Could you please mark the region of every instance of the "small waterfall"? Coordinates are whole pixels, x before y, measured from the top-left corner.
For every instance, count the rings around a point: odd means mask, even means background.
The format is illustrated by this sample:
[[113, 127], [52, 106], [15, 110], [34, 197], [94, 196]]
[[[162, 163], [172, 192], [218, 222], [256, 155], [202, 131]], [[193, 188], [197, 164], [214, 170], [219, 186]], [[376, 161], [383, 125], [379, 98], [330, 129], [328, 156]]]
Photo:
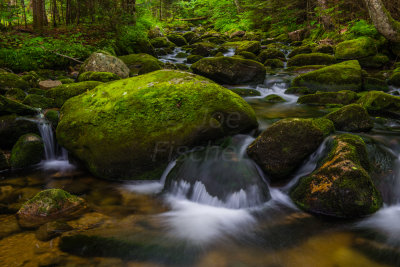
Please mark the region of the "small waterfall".
[[181, 58], [176, 56], [180, 53], [182, 52], [186, 53], [185, 52], [181, 47], [175, 47], [172, 53], [166, 55], [160, 56], [159, 55], [159, 60], [163, 62], [164, 63], [183, 64], [185, 64], [187, 57], [183, 57]]
[[231, 57], [235, 55], [235, 53], [236, 49], [234, 48], [229, 48], [227, 52], [226, 52], [222, 54], [226, 57]]

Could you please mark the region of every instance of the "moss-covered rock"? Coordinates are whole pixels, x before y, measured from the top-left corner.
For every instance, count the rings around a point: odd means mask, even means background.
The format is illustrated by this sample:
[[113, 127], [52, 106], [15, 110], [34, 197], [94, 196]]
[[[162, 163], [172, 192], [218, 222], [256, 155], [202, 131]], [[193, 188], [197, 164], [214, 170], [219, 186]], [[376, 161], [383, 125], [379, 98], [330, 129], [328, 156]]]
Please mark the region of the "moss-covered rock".
[[385, 80], [373, 77], [364, 77], [363, 82], [363, 89], [366, 91], [382, 91], [386, 92], [389, 91], [389, 87]]
[[144, 74], [161, 69], [162, 64], [159, 60], [152, 56], [147, 54], [142, 53], [140, 54], [132, 54], [125, 56], [118, 57], [128, 66], [129, 70], [130, 68], [131, 73], [140, 75]]
[[80, 73], [91, 71], [96, 72], [110, 72], [115, 74], [121, 78], [125, 78], [129, 77], [129, 69], [122, 60], [116, 57], [102, 53], [93, 53], [83, 64], [80, 69]]
[[374, 40], [368, 37], [360, 37], [360, 38], [352, 40], [342, 42], [337, 45], [335, 51], [335, 57], [340, 60], [346, 60], [366, 58], [366, 57], [375, 55], [377, 53], [377, 49]]
[[38, 87], [38, 85], [41, 80], [40, 76], [34, 71], [31, 71], [22, 76], [20, 77], [24, 80], [29, 84], [29, 87], [34, 88]]
[[54, 101], [53, 99], [42, 96], [40, 95], [30, 94], [26, 96], [22, 103], [29, 106], [37, 108], [45, 109], [54, 107]]
[[268, 49], [262, 50], [258, 56], [257, 60], [262, 63], [269, 59], [276, 59], [285, 60], [285, 54], [280, 50], [273, 48]]
[[377, 55], [367, 57], [365, 58], [358, 59], [359, 62], [362, 67], [367, 68], [372, 68], [377, 69], [382, 67], [386, 65], [389, 61], [389, 57], [385, 55], [381, 54], [375, 54]]
[[205, 58], [193, 64], [191, 67], [194, 73], [204, 76], [220, 83], [229, 84], [261, 83], [265, 80], [266, 71], [263, 65], [255, 61], [245, 59], [241, 59], [229, 57], [218, 57], [214, 58]]
[[199, 55], [205, 57], [209, 57], [216, 48], [216, 45], [215, 45], [211, 43], [203, 42], [199, 42], [191, 45], [190, 48], [192, 48], [191, 53], [194, 55]]
[[85, 163], [89, 170], [98, 177], [117, 179], [159, 179], [165, 165], [180, 149], [235, 133], [250, 129], [257, 125], [254, 112], [248, 104], [239, 96], [203, 77], [185, 72], [168, 70], [161, 70], [144, 75], [99, 86], [94, 90], [68, 100], [64, 105], [61, 111], [61, 119], [57, 128], [57, 139], [60, 144]]
[[389, 84], [399, 87], [400, 87], [400, 68], [396, 68], [398, 69], [395, 69], [393, 73], [390, 77], [389, 80]]
[[32, 89], [28, 89], [26, 92], [30, 94], [35, 94], [44, 96], [46, 92], [47, 91], [42, 89], [36, 88], [30, 88]]
[[24, 168], [38, 163], [42, 160], [44, 153], [44, 146], [41, 137], [35, 134], [25, 134], [19, 138], [16, 144], [12, 148], [10, 160], [10, 164], [12, 168]]
[[260, 92], [254, 89], [237, 88], [232, 88], [234, 89], [229, 89], [233, 92], [243, 97], [250, 96], [260, 96], [261, 94]]
[[204, 56], [196, 55], [189, 55], [187, 58], [187, 63], [192, 64], [202, 59], [203, 57]]
[[56, 110], [47, 110], [44, 115], [45, 115], [45, 117], [50, 123], [53, 126], [54, 130], [57, 126], [59, 121], [59, 112]]
[[311, 94], [315, 91], [311, 91], [309, 88], [305, 87], [292, 87], [288, 88], [285, 92], [285, 94], [288, 94], [303, 95]]
[[18, 88], [24, 90], [29, 88], [29, 86], [28, 82], [27, 82], [17, 75], [12, 73], [6, 73], [2, 72], [4, 73], [0, 73], [0, 93], [4, 93], [8, 90], [14, 88]]
[[96, 72], [88, 71], [90, 72], [85, 72], [80, 74], [78, 77], [78, 82], [91, 81], [108, 82], [121, 79], [120, 78], [120, 77], [113, 73], [107, 72]]
[[166, 37], [158, 37], [151, 40], [150, 41], [154, 48], [172, 48], [176, 46], [173, 42], [169, 41]]
[[368, 173], [370, 167], [366, 150], [365, 144], [361, 138], [357, 136], [348, 134], [336, 136], [330, 146], [330, 152], [320, 165], [321, 166], [309, 176], [301, 178], [298, 184], [292, 190], [290, 194], [293, 201], [301, 208], [309, 212], [336, 217], [345, 218], [355, 218], [365, 216], [375, 212], [382, 206], [382, 199], [380, 194], [373, 183]]
[[297, 47], [292, 50], [289, 54], [288, 57], [291, 58], [297, 55], [302, 54], [307, 54], [312, 53], [312, 46], [308, 45], [304, 45], [304, 46]]
[[257, 60], [257, 56], [254, 53], [245, 51], [242, 51], [237, 54], [240, 56], [241, 56], [246, 59]]
[[60, 108], [64, 103], [66, 101], [70, 98], [84, 93], [90, 90], [103, 83], [96, 81], [85, 81], [87, 82], [82, 82], [78, 83], [62, 85], [51, 89], [47, 91], [45, 95], [46, 97], [54, 99], [54, 103], [55, 107], [59, 107]]
[[48, 189], [40, 192], [24, 204], [22, 208], [18, 211], [17, 215], [20, 226], [27, 228], [32, 228], [37, 227], [45, 223], [59, 219], [71, 219], [81, 214], [86, 208], [86, 204], [84, 200], [61, 189]]
[[272, 94], [270, 95], [269, 95], [262, 99], [266, 102], [273, 103], [282, 103], [287, 101], [282, 97], [278, 95]]
[[330, 65], [336, 63], [336, 60], [334, 56], [322, 53], [311, 53], [307, 54], [299, 54], [289, 59], [288, 64], [289, 67], [294, 66], [318, 65]]
[[262, 170], [266, 172], [273, 181], [284, 179], [289, 177], [294, 170], [301, 165], [306, 158], [317, 149], [327, 135], [334, 131], [334, 126], [331, 120], [325, 119], [299, 119], [284, 119], [275, 123], [268, 128], [247, 148], [248, 155], [260, 166]]
[[338, 91], [343, 90], [360, 91], [362, 88], [362, 71], [360, 66], [357, 60], [347, 61], [337, 64], [325, 67], [318, 70], [307, 73], [300, 75], [293, 80], [292, 86], [297, 87], [308, 87], [312, 91]]
[[334, 54], [334, 50], [335, 50], [333, 45], [326, 44], [322, 44], [320, 45], [319, 45], [313, 49], [313, 52], [320, 53], [330, 54]]
[[30, 133], [40, 134], [36, 123], [29, 120], [24, 119], [23, 117], [19, 117], [16, 115], [10, 115], [6, 116], [0, 116], [0, 149], [10, 150], [17, 141], [21, 136]]
[[10, 166], [7, 158], [4, 152], [0, 149], [0, 172], [6, 170], [10, 168]]
[[364, 107], [370, 114], [377, 115], [400, 115], [400, 97], [387, 94], [383, 92], [377, 91], [370, 91], [362, 96], [357, 103]]
[[171, 34], [167, 35], [168, 40], [172, 42], [173, 43], [178, 46], [182, 46], [187, 45], [187, 41], [186, 40], [182, 35], [178, 34]]
[[184, 32], [183, 36], [188, 43], [191, 44], [192, 44], [199, 40], [200, 38], [199, 34], [198, 34], [194, 32], [190, 31], [185, 33]]
[[352, 91], [344, 90], [345, 91], [333, 92], [318, 92], [314, 94], [310, 94], [303, 96], [299, 97], [298, 101], [296, 101], [300, 104], [323, 105], [330, 105], [334, 104], [341, 105], [347, 105], [356, 102], [359, 98], [356, 93]]
[[236, 42], [228, 42], [223, 44], [222, 46], [226, 48], [234, 48], [236, 49], [236, 53], [239, 53], [244, 51], [251, 52], [255, 54], [257, 54], [259, 53], [261, 49], [261, 45], [259, 41], [238, 41]]
[[18, 101], [23, 101], [25, 99], [26, 95], [26, 93], [22, 90], [17, 88], [13, 88], [13, 89], [8, 90], [6, 94], [5, 95], [7, 98]]
[[334, 123], [336, 130], [352, 132], [359, 132], [368, 131], [372, 129], [374, 124], [372, 120], [367, 112], [365, 108], [364, 108], [358, 104], [351, 104], [344, 107], [336, 111], [330, 113], [325, 117], [330, 120]]
[[284, 62], [279, 59], [268, 59], [264, 62], [264, 66], [272, 68], [283, 68], [284, 66]]
[[60, 79], [60, 82], [63, 84], [68, 84], [75, 83], [75, 80], [70, 78], [66, 78], [64, 79]]
[[35, 115], [38, 111], [31, 107], [13, 100], [7, 98], [3, 96], [0, 96], [0, 115], [18, 114], [19, 115]]

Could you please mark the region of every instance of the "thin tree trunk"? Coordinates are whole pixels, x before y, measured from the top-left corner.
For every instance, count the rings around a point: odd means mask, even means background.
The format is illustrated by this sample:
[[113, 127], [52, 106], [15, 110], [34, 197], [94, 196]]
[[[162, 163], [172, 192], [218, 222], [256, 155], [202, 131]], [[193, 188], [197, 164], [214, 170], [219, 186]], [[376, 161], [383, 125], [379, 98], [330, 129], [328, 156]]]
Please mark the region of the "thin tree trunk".
[[393, 42], [400, 43], [400, 23], [392, 18], [392, 17], [388, 10], [384, 6], [383, 2], [380, 0], [365, 0], [365, 3], [368, 9], [370, 17], [374, 24], [377, 30], [387, 39]]
[[23, 10], [23, 17], [25, 25], [25, 28], [27, 28], [27, 24], [26, 11], [24, 0], [21, 0], [21, 6]]
[[57, 23], [56, 19], [57, 15], [57, 4], [56, 0], [52, 0], [52, 15], [53, 27], [57, 27]]
[[241, 12], [241, 7], [239, 1], [240, 0], [234, 0], [235, 5], [237, 10], [237, 13], [240, 14]]
[[320, 7], [322, 13], [323, 13], [321, 17], [322, 23], [323, 24], [325, 29], [329, 29], [332, 28], [332, 19], [330, 15], [326, 13], [326, 11], [328, 8], [327, 0], [318, 0], [317, 2], [319, 7]]

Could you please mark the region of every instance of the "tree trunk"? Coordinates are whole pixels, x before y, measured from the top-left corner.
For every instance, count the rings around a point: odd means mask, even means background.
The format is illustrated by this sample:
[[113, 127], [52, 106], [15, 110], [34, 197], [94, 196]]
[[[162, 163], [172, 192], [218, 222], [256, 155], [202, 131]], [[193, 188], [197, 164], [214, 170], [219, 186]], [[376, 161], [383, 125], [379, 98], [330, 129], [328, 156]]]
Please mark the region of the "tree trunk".
[[331, 29], [333, 25], [332, 24], [332, 19], [330, 15], [326, 13], [326, 11], [328, 8], [327, 0], [318, 0], [317, 3], [320, 9], [322, 14], [321, 17], [322, 23], [325, 29]]
[[393, 19], [391, 15], [388, 11], [384, 6], [383, 2], [380, 0], [365, 0], [366, 5], [368, 9], [370, 17], [374, 24], [377, 30], [388, 40], [393, 42], [400, 43], [400, 23]]
[[43, 0], [33, 0], [32, 4], [33, 10], [33, 27], [35, 31], [42, 31], [43, 29], [44, 23]]
[[23, 17], [25, 25], [25, 28], [27, 28], [27, 24], [26, 11], [24, 0], [21, 0], [21, 5], [23, 12]]
[[56, 19], [57, 15], [57, 4], [56, 0], [52, 0], [52, 17], [53, 27], [57, 27], [57, 23]]
[[241, 7], [239, 1], [240, 0], [234, 0], [235, 5], [237, 10], [237, 13], [240, 14], [241, 12]]

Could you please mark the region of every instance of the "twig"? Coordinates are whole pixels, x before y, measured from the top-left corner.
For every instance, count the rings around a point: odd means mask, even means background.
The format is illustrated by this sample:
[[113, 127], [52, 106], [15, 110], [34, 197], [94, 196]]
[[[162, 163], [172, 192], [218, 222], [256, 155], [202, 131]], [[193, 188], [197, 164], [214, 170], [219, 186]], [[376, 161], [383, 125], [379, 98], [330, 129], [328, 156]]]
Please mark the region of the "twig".
[[82, 64], [85, 63], [75, 58], [61, 54], [57, 52], [46, 49], [45, 48], [41, 46], [42, 49], [48, 52], [50, 52], [62, 57], [64, 57], [68, 59], [72, 60], [78, 63]]

